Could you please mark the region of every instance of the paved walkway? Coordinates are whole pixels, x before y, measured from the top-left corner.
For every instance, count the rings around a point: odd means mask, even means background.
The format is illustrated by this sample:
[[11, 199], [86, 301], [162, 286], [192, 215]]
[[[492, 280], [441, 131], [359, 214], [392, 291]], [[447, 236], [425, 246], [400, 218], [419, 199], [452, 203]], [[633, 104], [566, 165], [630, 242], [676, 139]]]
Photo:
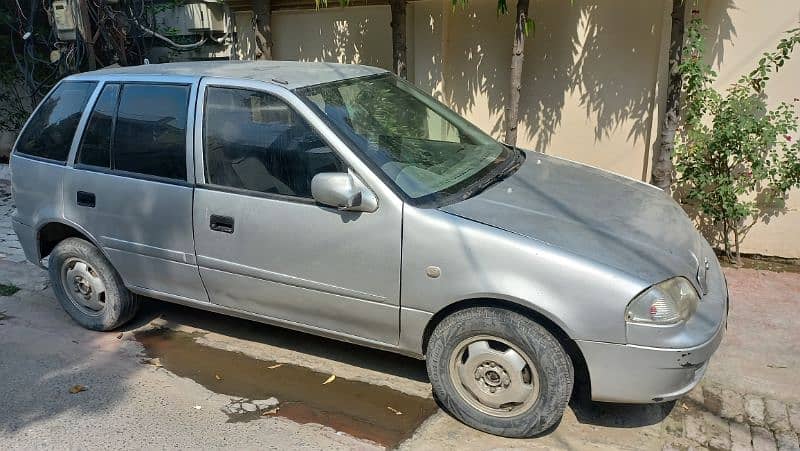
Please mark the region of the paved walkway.
[[9, 182], [4, 180], [0, 180], [0, 258], [19, 263], [25, 261], [25, 257], [14, 232], [11, 223], [11, 215], [14, 209], [11, 195]]
[[800, 368], [800, 329], [798, 319], [800, 308], [800, 273], [780, 273], [750, 269], [739, 269], [725, 268], [731, 299], [727, 334], [708, 372], [709, 379], [741, 392], [753, 392], [763, 396], [800, 403], [800, 390], [797, 379]]
[[[292, 447], [369, 448], [369, 444], [339, 437], [327, 429], [311, 429], [279, 421], [231, 427], [219, 424], [219, 415], [201, 418], [185, 394], [208, 399], [225, 398], [205, 392], [184, 379], [159, 376], [164, 373], [138, 369], [137, 343], [83, 330], [71, 323], [59, 308], [48, 286], [45, 272], [26, 262], [9, 222], [13, 208], [8, 185], [0, 182], [0, 283], [14, 283], [23, 290], [15, 296], [0, 299], [0, 322], [4, 345], [0, 347], [0, 378], [0, 393], [9, 394], [8, 403], [22, 402], [24, 412], [12, 412], [0, 443], [19, 448], [64, 444], [100, 446], [105, 433], [92, 435], [92, 428], [82, 429], [83, 439], [62, 442], [60, 438], [90, 415], [98, 425], [113, 417], [123, 419], [115, 433], [127, 435], [129, 447], [148, 446], [132, 437], [145, 431], [138, 426], [142, 421], [152, 422], [151, 446], [203, 446], [192, 438], [197, 424], [217, 424], [208, 439], [211, 446], [248, 446], [263, 437], [274, 437], [272, 443]], [[800, 329], [795, 322], [800, 305], [800, 274], [770, 272], [747, 269], [725, 269], [732, 299], [727, 333], [702, 385], [673, 406], [626, 406], [573, 402], [557, 430], [539, 439], [516, 441], [487, 435], [464, 426], [442, 412], [435, 415], [401, 447], [409, 449], [564, 448], [633, 449], [800, 450], [800, 391], [795, 383], [800, 366]], [[261, 338], [237, 338], [242, 320], [225, 320], [236, 325], [232, 330], [216, 329], [224, 318], [175, 306], [166, 327], [197, 325], [199, 330], [214, 331], [204, 336], [208, 344], [251, 354], [257, 358], [285, 360], [373, 383], [386, 380], [398, 389], [416, 394], [430, 392], [427, 383], [396, 376], [392, 370], [370, 370], [376, 366], [353, 356], [377, 353], [293, 332], [286, 332], [295, 344], [275, 343], [269, 336], [275, 328], [265, 328]], [[98, 379], [92, 393], [101, 394], [109, 368], [117, 372], [112, 377], [124, 381], [129, 390], [111, 405], [92, 410], [39, 399], [31, 404], [29, 395], [17, 395], [22, 390], [51, 390], [47, 377], [63, 377], [85, 364], [68, 356], [79, 354], [91, 362], [94, 354], [77, 343], [93, 343], [105, 363], [84, 371], [84, 377]], [[187, 406], [186, 422], [174, 422], [172, 413], [159, 410], [159, 403]], [[61, 362], [63, 366], [47, 366], [50, 376], [30, 362]], [[341, 347], [349, 357], [317, 358]], [[161, 427], [177, 428], [172, 436], [152, 432]], [[28, 426], [10, 426], [26, 415], [37, 420], [23, 421]], [[224, 431], [237, 434], [237, 440], [223, 440]], [[40, 388], [27, 385], [30, 380], [47, 382]], [[379, 352], [383, 366], [392, 364]], [[59, 392], [56, 398], [75, 401]], [[0, 412], [0, 433], [5, 420]], [[98, 407], [109, 399], [97, 399]], [[6, 386], [14, 381], [22, 385]]]

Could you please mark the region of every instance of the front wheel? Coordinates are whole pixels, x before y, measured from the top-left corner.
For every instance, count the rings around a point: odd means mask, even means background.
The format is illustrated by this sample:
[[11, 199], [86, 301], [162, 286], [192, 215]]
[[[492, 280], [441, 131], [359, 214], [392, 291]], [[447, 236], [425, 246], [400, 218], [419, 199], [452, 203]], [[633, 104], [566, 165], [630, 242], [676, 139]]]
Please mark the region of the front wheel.
[[452, 415], [469, 426], [496, 435], [518, 438], [534, 436], [546, 431], [558, 422], [569, 400], [574, 380], [572, 362], [556, 338], [541, 325], [521, 314], [500, 308], [476, 307], [455, 312], [438, 324], [430, 338], [426, 360], [428, 372], [435, 396]]

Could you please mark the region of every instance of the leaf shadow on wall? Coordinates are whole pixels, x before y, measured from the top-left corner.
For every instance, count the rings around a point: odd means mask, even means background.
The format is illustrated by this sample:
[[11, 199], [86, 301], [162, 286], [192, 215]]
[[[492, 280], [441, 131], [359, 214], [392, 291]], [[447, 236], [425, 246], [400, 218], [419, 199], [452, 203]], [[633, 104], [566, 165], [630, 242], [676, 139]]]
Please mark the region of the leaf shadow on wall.
[[284, 17], [274, 14], [273, 19], [276, 46], [274, 58], [279, 59], [305, 61], [322, 61], [326, 62], [360, 64], [390, 69], [392, 56], [388, 6], [363, 6], [352, 1], [350, 6], [343, 8], [335, 6], [312, 12], [287, 11]]
[[[533, 150], [548, 152], [555, 135], [561, 127], [592, 127], [594, 143], [597, 145], [622, 132], [631, 147], [651, 142], [655, 109], [660, 114], [663, 107], [656, 91], [656, 82], [660, 68], [663, 9], [648, 2], [607, 2], [538, 0], [531, 3], [531, 14], [536, 22], [536, 32], [526, 40], [520, 107], [520, 141], [528, 141]], [[474, 2], [465, 10], [443, 11], [450, 16], [448, 43], [443, 50], [434, 51], [433, 63], [424, 78], [415, 80], [418, 85], [438, 94], [439, 99], [461, 114], [483, 109], [483, 104], [488, 104], [488, 118], [481, 117], [477, 122], [499, 139], [503, 137], [504, 125], [503, 118], [509, 90], [513, 19], [511, 15], [497, 17], [492, 2]], [[726, 11], [733, 2], [729, 1], [717, 10], [727, 18], [718, 21], [715, 33], [723, 40], [736, 35]], [[585, 120], [576, 125], [574, 113], [570, 124], [561, 124], [567, 110], [577, 105], [585, 116]], [[646, 167], [650, 157], [649, 153], [643, 162]], [[512, 13], [516, 5], [509, 5]]]
[[[661, 43], [665, 25], [669, 25], [668, 10], [653, 2], [533, 0], [529, 9], [536, 23], [536, 30], [526, 41], [519, 116], [520, 122], [519, 141], [526, 147], [542, 152], [577, 151], [573, 149], [551, 149], [555, 136], [575, 135], [573, 142], [594, 141], [587, 149], [576, 149], [581, 152], [599, 151], [609, 140], [617, 143], [622, 140], [631, 148], [653, 144], [646, 151], [642, 163], [644, 179], [660, 135], [650, 136], [658, 128], [663, 109], [663, 94], [656, 89], [659, 71], [667, 71]], [[409, 2], [409, 30], [408, 35], [409, 79], [498, 138], [504, 138], [504, 113], [509, 92], [511, 51], [513, 36], [513, 14], [497, 16], [495, 1], [474, 0], [465, 8], [425, 1]], [[354, 63], [391, 68], [390, 8], [384, 5], [362, 6], [351, 2], [351, 6], [326, 8], [316, 11], [275, 12], [273, 20], [276, 59]], [[735, 7], [733, 0], [719, 0], [701, 6], [715, 17], [708, 32], [720, 43], [733, 39], [737, 35], [727, 11]], [[722, 58], [722, 44], [713, 44], [720, 48], [715, 58]], [[509, 10], [513, 13], [517, 5], [510, 3]]]

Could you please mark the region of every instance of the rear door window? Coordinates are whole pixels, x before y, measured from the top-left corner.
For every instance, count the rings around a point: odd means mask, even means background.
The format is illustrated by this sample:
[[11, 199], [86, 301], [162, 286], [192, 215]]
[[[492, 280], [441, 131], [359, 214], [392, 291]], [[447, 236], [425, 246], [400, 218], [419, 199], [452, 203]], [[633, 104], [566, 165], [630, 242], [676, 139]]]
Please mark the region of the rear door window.
[[190, 87], [185, 85], [151, 84], [123, 84], [120, 96], [111, 155], [114, 170], [180, 180], [186, 180], [186, 140], [187, 114], [190, 91]]
[[120, 87], [118, 84], [107, 84], [103, 89], [95, 105], [83, 135], [77, 159], [77, 163], [104, 168], [110, 168], [110, 155], [111, 139], [114, 127], [114, 119]]
[[31, 119], [19, 138], [16, 148], [18, 153], [62, 162], [66, 162], [77, 126], [87, 102], [97, 84], [96, 82], [68, 82], [61, 83], [41, 105]]

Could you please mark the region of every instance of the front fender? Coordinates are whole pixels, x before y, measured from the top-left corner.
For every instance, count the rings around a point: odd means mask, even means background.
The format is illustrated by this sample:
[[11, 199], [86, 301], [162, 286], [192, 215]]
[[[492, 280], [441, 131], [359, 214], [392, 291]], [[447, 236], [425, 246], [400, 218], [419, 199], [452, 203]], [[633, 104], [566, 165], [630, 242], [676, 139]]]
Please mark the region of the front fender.
[[[437, 312], [465, 299], [496, 299], [520, 305], [539, 313], [557, 325], [573, 340], [594, 340], [613, 343], [626, 343], [626, 330], [624, 316], [625, 307], [633, 297], [647, 287], [646, 283], [618, 270], [538, 241], [433, 209], [422, 209], [406, 206], [404, 210], [401, 295], [401, 346], [412, 352], [421, 352], [424, 327]], [[428, 275], [430, 266], [438, 267], [440, 276], [434, 278]]]

